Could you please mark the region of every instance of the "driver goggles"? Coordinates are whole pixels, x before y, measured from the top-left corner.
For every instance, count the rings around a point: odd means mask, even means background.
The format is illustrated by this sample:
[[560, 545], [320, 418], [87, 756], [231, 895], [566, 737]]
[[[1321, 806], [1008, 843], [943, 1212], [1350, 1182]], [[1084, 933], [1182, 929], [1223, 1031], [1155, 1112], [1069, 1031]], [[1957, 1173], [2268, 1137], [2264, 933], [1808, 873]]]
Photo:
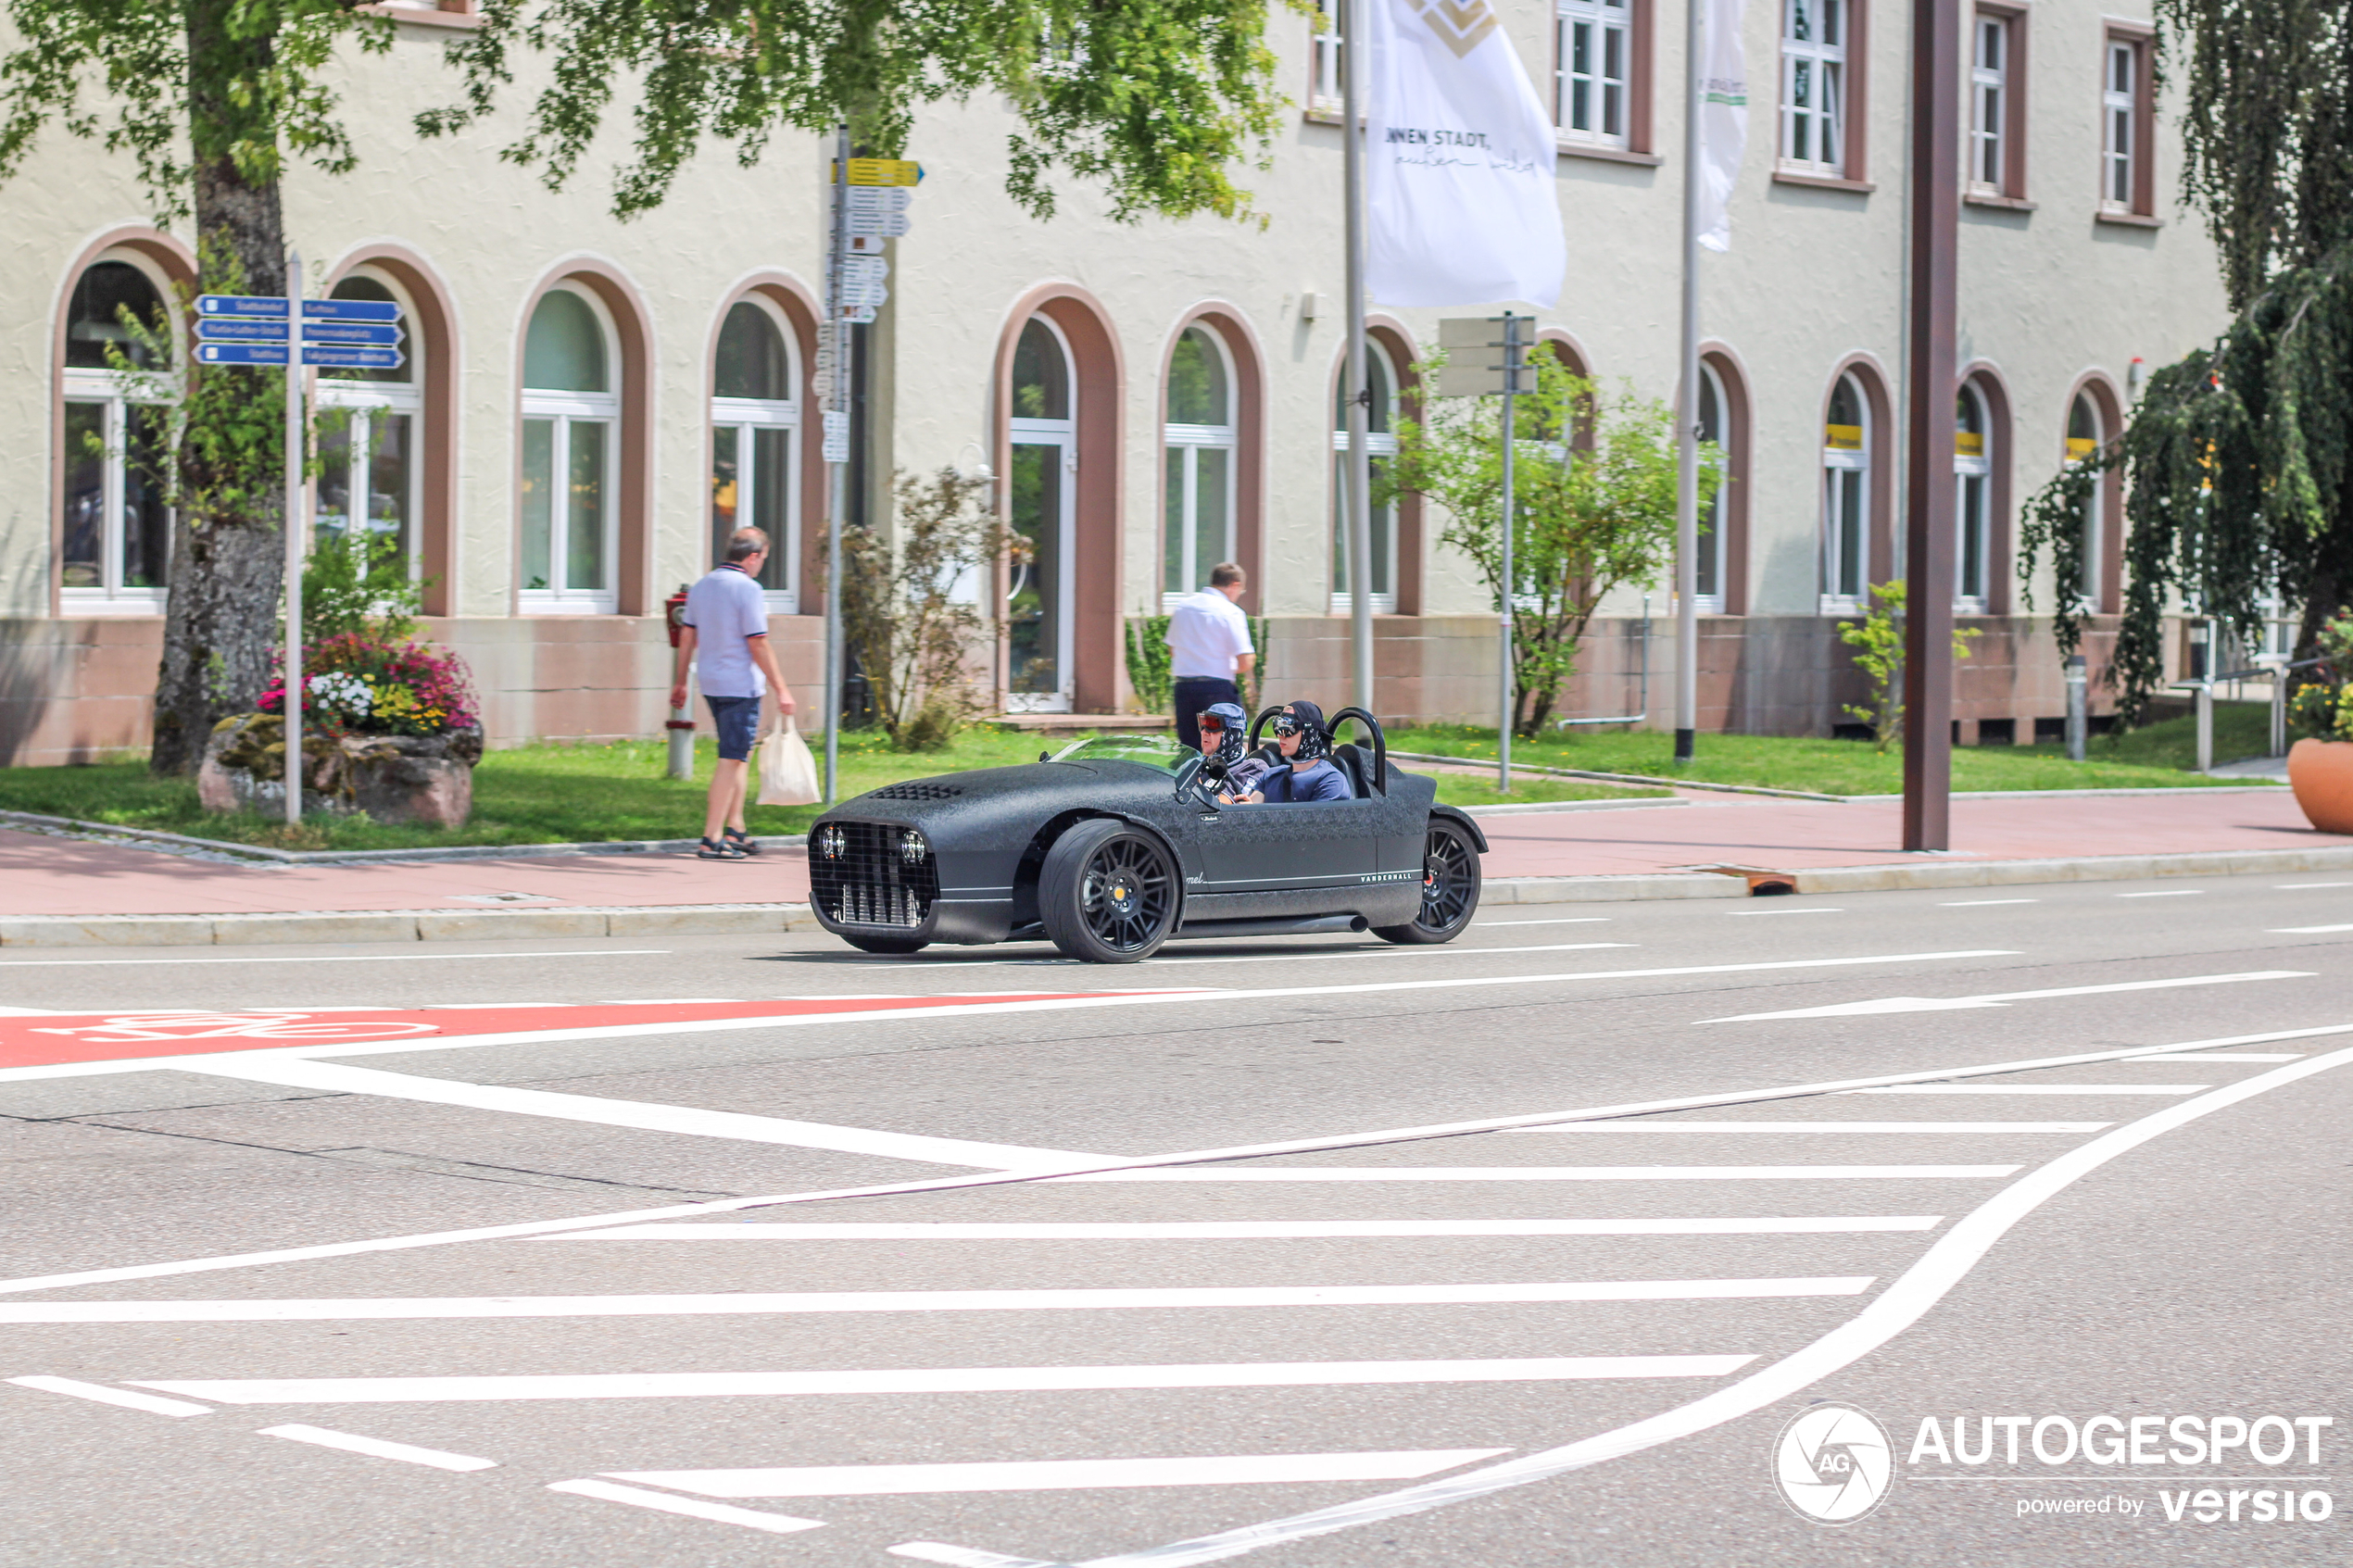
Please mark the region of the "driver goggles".
[[1205, 732], [1222, 732], [1226, 727], [1226, 721], [1221, 717], [1203, 712], [1199, 717], [1197, 721], [1199, 730]]

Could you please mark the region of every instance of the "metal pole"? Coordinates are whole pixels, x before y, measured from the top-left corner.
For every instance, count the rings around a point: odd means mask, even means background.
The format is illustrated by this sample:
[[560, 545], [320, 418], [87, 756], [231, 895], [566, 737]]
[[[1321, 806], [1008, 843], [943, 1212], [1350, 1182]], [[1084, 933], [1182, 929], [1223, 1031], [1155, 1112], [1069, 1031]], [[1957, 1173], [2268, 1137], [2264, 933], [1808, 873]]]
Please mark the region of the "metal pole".
[[2203, 660], [2194, 695], [2196, 771], [2202, 774], [2208, 772], [2213, 765], [2213, 694], [2221, 651], [2220, 624], [2218, 620], [2209, 617], [2203, 625]]
[[285, 768], [284, 820], [289, 826], [299, 826], [302, 815], [303, 662], [302, 658], [302, 577], [308, 521], [304, 516], [301, 281], [302, 266], [298, 253], [289, 254], [284, 289], [288, 314], [285, 379], [283, 535], [285, 625], [283, 665]]
[[1344, 163], [1346, 332], [1346, 482], [1343, 487], [1346, 558], [1351, 609], [1353, 704], [1367, 712], [1374, 712], [1374, 656], [1370, 600], [1373, 575], [1370, 519], [1369, 390], [1367, 373], [1362, 65], [1366, 35], [1360, 10], [1365, 0], [1341, 0]]
[[[848, 502], [848, 461], [829, 462], [825, 602], [824, 744], [824, 800], [828, 807], [837, 801], [838, 734], [844, 675], [844, 653], [841, 607], [843, 521]], [[849, 324], [844, 320], [848, 173], [850, 148], [848, 124], [837, 126], [833, 218], [827, 282], [827, 339], [833, 351], [833, 385], [826, 402], [826, 413], [848, 418], [850, 366]]]
[[1676, 542], [1677, 659], [1674, 759], [1680, 765], [1694, 758], [1696, 720], [1698, 495], [1697, 441], [1700, 405], [1698, 273], [1703, 171], [1701, 139], [1704, 0], [1688, 0], [1680, 335]]
[[2070, 759], [2078, 762], [2085, 761], [2088, 732], [2087, 671], [2085, 656], [2077, 653], [2065, 660], [2065, 673], [2067, 706], [2066, 725], [2066, 745]]
[[1962, 24], [1958, 0], [1914, 0], [1913, 82], [1907, 378], [1908, 418], [1903, 848], [1908, 851], [1941, 851], [1949, 847], [1955, 489], [1951, 457], [1955, 424], [1957, 270]]
[[1504, 375], [1501, 418], [1501, 544], [1499, 751], [1498, 791], [1509, 792], [1511, 748], [1516, 709], [1514, 659], [1515, 600], [1514, 546], [1516, 529], [1515, 470], [1516, 405], [1520, 370], [1520, 319], [1507, 309], [1504, 316]]

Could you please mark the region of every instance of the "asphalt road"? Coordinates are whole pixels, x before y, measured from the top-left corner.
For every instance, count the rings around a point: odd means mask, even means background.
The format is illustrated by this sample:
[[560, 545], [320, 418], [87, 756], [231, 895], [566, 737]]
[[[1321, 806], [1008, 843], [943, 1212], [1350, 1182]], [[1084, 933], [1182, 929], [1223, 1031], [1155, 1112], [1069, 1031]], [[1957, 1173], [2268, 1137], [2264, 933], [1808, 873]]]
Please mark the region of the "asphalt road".
[[820, 935], [230, 950], [9, 950], [0, 966], [0, 1562], [56, 1565], [946, 1563], [962, 1567], [1407, 1564], [2341, 1564], [2353, 1502], [2353, 883], [2311, 876], [1755, 900], [1499, 908], [1445, 949], [1322, 938], [1178, 947], [1145, 966], [1088, 969], [1036, 946], [869, 959]]

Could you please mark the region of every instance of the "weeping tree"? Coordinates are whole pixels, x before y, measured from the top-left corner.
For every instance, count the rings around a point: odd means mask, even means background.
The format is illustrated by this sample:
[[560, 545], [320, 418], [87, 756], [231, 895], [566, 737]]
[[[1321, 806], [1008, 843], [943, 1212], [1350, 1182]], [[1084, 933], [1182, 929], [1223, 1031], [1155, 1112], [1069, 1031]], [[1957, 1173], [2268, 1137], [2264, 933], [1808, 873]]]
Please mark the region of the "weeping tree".
[[[2253, 640], [2266, 596], [2301, 607], [2297, 658], [2313, 653], [2322, 624], [2353, 596], [2353, 6], [2345, 0], [2157, 0], [2167, 70], [2183, 85], [2184, 197], [2205, 216], [2234, 318], [2218, 341], [2154, 373], [2126, 431], [2104, 450], [2065, 470], [2027, 504], [2021, 533], [2021, 576], [2047, 559], [2062, 585], [2082, 580], [2083, 510], [2105, 471], [2121, 468], [2127, 482], [2126, 598], [2108, 680], [2129, 724], [2163, 681], [2163, 614], [2185, 601]], [[2063, 653], [2079, 646], [2084, 611], [2064, 586], [2054, 617]]]
[[[482, 27], [448, 47], [456, 102], [421, 107], [415, 128], [425, 136], [459, 134], [488, 115], [527, 58], [542, 80], [519, 136], [497, 153], [560, 188], [578, 171], [617, 95], [631, 101], [635, 145], [614, 176], [612, 209], [625, 219], [655, 209], [706, 137], [731, 144], [741, 166], [755, 165], [776, 132], [823, 132], [846, 120], [865, 150], [900, 154], [923, 106], [988, 93], [1012, 107], [1010, 194], [1037, 217], [1054, 212], [1058, 174], [1102, 187], [1114, 217], [1253, 216], [1250, 194], [1232, 182], [1238, 164], [1264, 160], [1281, 107], [1258, 0], [484, 0]], [[203, 291], [283, 294], [286, 247], [280, 185], [294, 160], [341, 175], [359, 156], [339, 124], [334, 82], [353, 75], [351, 55], [388, 51], [395, 23], [347, 0], [4, 0], [20, 45], [0, 57], [0, 182], [19, 174], [51, 124], [130, 159], [162, 225], [193, 222]], [[217, 720], [252, 709], [268, 677], [283, 574], [283, 377], [188, 367], [182, 387], [177, 516], [152, 762], [158, 772], [192, 768]]]

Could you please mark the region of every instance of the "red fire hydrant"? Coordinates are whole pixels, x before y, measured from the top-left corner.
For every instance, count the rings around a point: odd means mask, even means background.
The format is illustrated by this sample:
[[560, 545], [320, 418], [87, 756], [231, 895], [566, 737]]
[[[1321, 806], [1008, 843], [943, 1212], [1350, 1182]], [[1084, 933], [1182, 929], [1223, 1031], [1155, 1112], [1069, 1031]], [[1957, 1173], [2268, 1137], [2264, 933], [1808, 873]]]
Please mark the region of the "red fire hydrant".
[[[696, 725], [692, 718], [690, 703], [677, 707], [664, 725], [669, 738], [667, 777], [689, 781], [693, 776], [693, 748]], [[682, 583], [678, 590], [665, 601], [665, 617], [669, 645], [674, 650], [679, 646], [685, 623], [683, 618], [687, 597], [687, 586]]]

